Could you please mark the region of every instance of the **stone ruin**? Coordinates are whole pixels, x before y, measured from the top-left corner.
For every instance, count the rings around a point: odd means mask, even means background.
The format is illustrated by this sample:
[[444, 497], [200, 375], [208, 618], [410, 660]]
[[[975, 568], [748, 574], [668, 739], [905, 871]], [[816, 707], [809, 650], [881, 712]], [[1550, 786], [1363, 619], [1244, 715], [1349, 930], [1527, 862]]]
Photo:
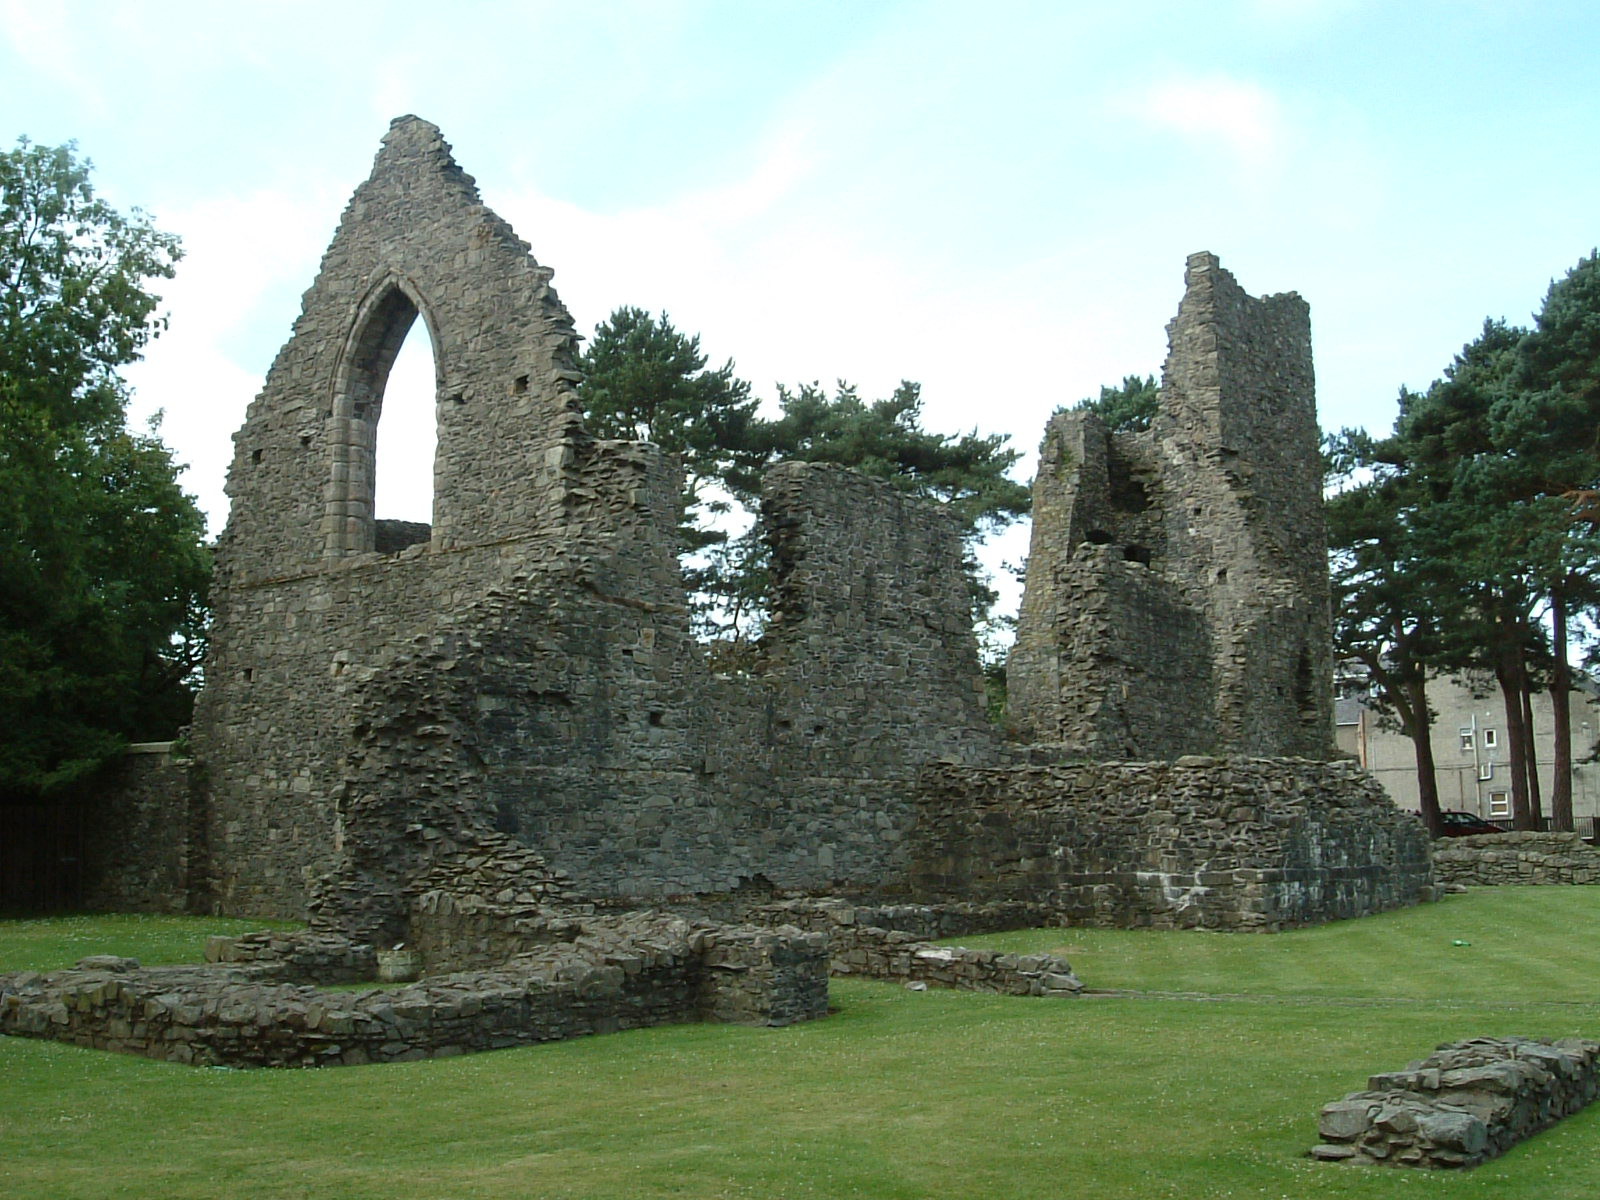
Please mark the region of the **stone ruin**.
[[[1433, 893], [1426, 834], [1331, 748], [1327, 588], [1307, 307], [1296, 295], [1249, 298], [1211, 255], [1193, 255], [1164, 373], [1161, 414], [1148, 433], [1118, 434], [1081, 412], [1052, 419], [1040, 463], [1026, 599], [1010, 671], [1015, 740], [986, 721], [956, 524], [938, 507], [836, 466], [787, 462], [768, 473], [761, 508], [774, 559], [775, 604], [751, 671], [717, 674], [692, 635], [677, 553], [678, 464], [652, 444], [593, 438], [581, 420], [574, 325], [525, 243], [485, 205], [434, 126], [407, 116], [393, 123], [368, 179], [352, 198], [293, 329], [235, 438], [229, 523], [217, 547], [211, 652], [186, 764], [144, 755], [89, 847], [92, 904], [312, 919], [312, 932], [366, 944], [421, 943], [429, 971], [494, 967], [535, 946], [598, 937], [632, 910], [672, 911], [683, 945], [727, 941], [736, 929], [786, 929], [795, 956], [821, 931], [840, 947], [833, 968], [1030, 993], [1071, 994], [1068, 965], [954, 959], [916, 939], [1055, 921], [1268, 930], [1406, 905]], [[375, 440], [389, 367], [419, 317], [431, 339], [438, 381], [432, 524], [387, 521], [374, 510]]]
[[1034, 522], [1023, 604], [1008, 673], [1010, 712], [1022, 735], [1096, 759], [1151, 760], [1198, 754], [1334, 757], [1328, 567], [1321, 494], [1320, 429], [1316, 418], [1308, 306], [1295, 294], [1249, 297], [1212, 254], [1194, 254], [1188, 259], [1185, 295], [1169, 332], [1159, 411], [1148, 432], [1114, 432], [1087, 410], [1059, 412], [1048, 425], [1034, 487]]
[[1310, 1156], [1322, 1161], [1351, 1164], [1456, 1169], [1475, 1167], [1594, 1102], [1600, 1095], [1600, 1042], [1581, 1038], [1480, 1037], [1441, 1045], [1435, 1053], [1400, 1070], [1370, 1077], [1367, 1091], [1353, 1093], [1322, 1108], [1317, 1126], [1324, 1141], [1311, 1148]]

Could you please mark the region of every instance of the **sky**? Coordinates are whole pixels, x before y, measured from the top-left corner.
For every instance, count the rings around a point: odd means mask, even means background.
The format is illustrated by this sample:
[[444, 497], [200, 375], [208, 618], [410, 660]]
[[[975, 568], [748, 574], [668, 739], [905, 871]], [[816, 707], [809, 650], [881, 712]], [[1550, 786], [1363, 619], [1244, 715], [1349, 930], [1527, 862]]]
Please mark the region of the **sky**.
[[[161, 291], [171, 327], [128, 372], [138, 417], [156, 410], [216, 533], [224, 522], [231, 437], [285, 338], [350, 193], [365, 177], [391, 118], [411, 112], [438, 124], [486, 199], [530, 244], [584, 333], [622, 304], [664, 313], [771, 402], [778, 383], [847, 380], [875, 398], [907, 378], [922, 383], [926, 427], [1008, 434], [1030, 464], [1049, 414], [1131, 374], [1159, 373], [1188, 253], [1211, 250], [1253, 295], [1295, 290], [1310, 302], [1322, 424], [1388, 429], [1399, 386], [1426, 387], [1490, 316], [1528, 323], [1550, 283], [1600, 242], [1600, 6], [1589, 0], [1154, 0], [952, 3], [935, 0], [655, 0], [247, 3], [0, 0], [0, 134], [52, 145], [76, 139], [103, 196], [182, 236], [187, 257]], [[378, 515], [426, 519], [432, 379], [425, 337], [413, 335], [392, 378], [380, 430]], [[1018, 531], [988, 556], [1018, 560], [1027, 544]]]

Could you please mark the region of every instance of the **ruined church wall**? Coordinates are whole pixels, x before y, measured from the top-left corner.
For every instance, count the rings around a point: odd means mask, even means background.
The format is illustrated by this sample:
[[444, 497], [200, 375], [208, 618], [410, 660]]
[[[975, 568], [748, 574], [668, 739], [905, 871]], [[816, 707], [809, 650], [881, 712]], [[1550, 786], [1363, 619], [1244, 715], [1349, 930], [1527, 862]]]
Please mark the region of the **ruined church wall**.
[[1111, 926], [1268, 930], [1365, 915], [1434, 897], [1427, 833], [1413, 815], [1398, 811], [1372, 779], [1352, 763], [1194, 756], [1167, 763], [1080, 763], [973, 769], [934, 764], [922, 775], [911, 877], [912, 896], [922, 902], [1010, 900], [1042, 904], [1072, 923]]
[[152, 743], [132, 746], [101, 785], [83, 804], [86, 810], [81, 826], [82, 906], [90, 911], [182, 913], [191, 910], [193, 874], [203, 856], [203, 844], [195, 843], [199, 779], [192, 761], [173, 752], [173, 743]]
[[364, 867], [397, 873], [424, 863], [426, 851], [400, 832], [422, 824], [448, 839], [474, 823], [514, 834], [591, 894], [641, 897], [729, 891], [758, 876], [787, 887], [876, 886], [901, 864], [912, 818], [903, 787], [928, 756], [979, 762], [995, 745], [981, 711], [955, 527], [943, 513], [839, 468], [796, 465], [776, 471], [767, 507], [785, 547], [780, 556], [785, 598], [756, 674], [713, 677], [691, 635], [675, 554], [672, 464], [640, 443], [573, 444], [563, 471], [565, 525], [537, 536], [451, 550], [431, 546], [324, 562], [299, 577], [234, 588], [212, 675], [234, 681], [205, 699], [212, 784], [214, 903], [223, 911], [289, 915], [303, 910], [314, 880], [339, 865], [355, 840], [389, 841]]
[[373, 448], [387, 372], [413, 319], [425, 321], [433, 346], [437, 379], [435, 479], [450, 485], [436, 490], [433, 538], [443, 546], [518, 535], [548, 519], [551, 450], [578, 424], [572, 320], [548, 285], [552, 273], [533, 260], [525, 243], [481, 202], [472, 179], [455, 164], [437, 129], [414, 118], [400, 118], [392, 126], [369, 179], [356, 190], [303, 304], [303, 309], [236, 438], [227, 491], [234, 502], [217, 561], [222, 577], [250, 580], [283, 576], [324, 558], [372, 549]]
[[[625, 604], [576, 606], [557, 598], [547, 618], [530, 624], [527, 606], [503, 623], [504, 648], [474, 676], [490, 805], [504, 828], [541, 852], [588, 894], [639, 898], [729, 892], [756, 879], [787, 888], [874, 888], [902, 867], [912, 816], [905, 787], [928, 757], [982, 762], [995, 754], [995, 739], [983, 718], [955, 527], [945, 514], [895, 492], [889, 485], [830, 466], [793, 464], [777, 468], [767, 483], [765, 515], [775, 533], [780, 599], [755, 672], [713, 677], [681, 611]], [[542, 660], [533, 643], [561, 646], [576, 689], [557, 694], [530, 679]]]
[[[473, 653], [473, 630], [520, 591], [537, 596], [529, 621], [551, 620], [558, 592], [567, 607], [540, 647], [523, 648], [538, 678], [516, 701], [605, 694], [606, 673], [589, 660], [607, 660], [606, 632], [585, 633], [596, 612], [666, 610], [684, 630], [683, 598], [670, 541], [677, 482], [670, 463], [649, 445], [580, 441], [563, 446], [553, 462], [563, 489], [560, 525], [482, 544], [450, 547], [418, 545], [392, 555], [365, 554], [321, 561], [296, 575], [252, 583], [234, 582], [219, 609], [206, 688], [197, 710], [197, 738], [208, 768], [212, 859], [209, 893], [219, 910], [260, 916], [302, 912], [313, 881], [336, 865], [343, 847], [341, 803], [351, 790], [349, 752], [374, 719], [352, 692], [402, 663], [418, 673], [409, 685], [412, 701], [425, 715], [435, 676]], [[488, 710], [493, 688], [486, 686], [483, 700], [467, 693], [468, 725]], [[610, 736], [626, 738], [629, 725], [619, 721]]]

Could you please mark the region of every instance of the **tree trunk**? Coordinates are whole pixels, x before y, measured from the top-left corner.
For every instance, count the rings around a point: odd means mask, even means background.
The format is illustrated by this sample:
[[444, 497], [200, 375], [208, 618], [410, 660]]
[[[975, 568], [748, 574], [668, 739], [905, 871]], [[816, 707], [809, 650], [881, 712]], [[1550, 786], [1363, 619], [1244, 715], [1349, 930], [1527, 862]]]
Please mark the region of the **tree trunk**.
[[1572, 760], [1567, 615], [1565, 599], [1558, 588], [1552, 595], [1552, 623], [1554, 662], [1551, 675], [1550, 692], [1552, 704], [1554, 745], [1551, 807], [1554, 829], [1569, 832], [1574, 830], [1572, 806]]
[[1524, 761], [1528, 779], [1530, 809], [1537, 823], [1536, 828], [1542, 827], [1542, 789], [1538, 773], [1537, 751], [1532, 703], [1532, 685], [1524, 668], [1522, 683], [1522, 695], [1524, 751]]
[[1504, 648], [1497, 657], [1495, 675], [1501, 691], [1506, 720], [1512, 806], [1513, 828], [1517, 830], [1533, 830], [1537, 828], [1529, 802], [1523, 740], [1521, 734], [1523, 722], [1520, 671], [1520, 655], [1512, 648]]
[[1431, 743], [1431, 711], [1428, 705], [1424, 678], [1407, 681], [1405, 692], [1410, 710], [1406, 721], [1407, 731], [1413, 741], [1421, 816], [1431, 836], [1437, 838], [1443, 835], [1435, 765]]

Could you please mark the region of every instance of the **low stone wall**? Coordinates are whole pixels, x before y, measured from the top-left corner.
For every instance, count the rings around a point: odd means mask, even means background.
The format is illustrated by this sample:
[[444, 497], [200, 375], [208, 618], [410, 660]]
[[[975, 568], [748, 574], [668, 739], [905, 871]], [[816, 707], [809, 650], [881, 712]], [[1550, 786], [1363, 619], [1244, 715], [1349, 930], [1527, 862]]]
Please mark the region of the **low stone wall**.
[[1600, 851], [1574, 833], [1536, 832], [1510, 832], [1444, 839], [1434, 844], [1433, 856], [1436, 879], [1443, 884], [1471, 886], [1600, 884]]
[[787, 927], [774, 930], [746, 928], [718, 928], [698, 934], [695, 942], [703, 970], [697, 1007], [699, 1018], [724, 1023], [782, 1026], [827, 1015], [829, 946], [824, 936]]
[[263, 932], [234, 937], [216, 936], [208, 938], [205, 948], [205, 962], [238, 967], [246, 976], [263, 981], [329, 985], [370, 981], [376, 977], [377, 961], [374, 947], [369, 944], [355, 943], [341, 936], [311, 931]]
[[421, 954], [425, 970], [430, 973], [475, 969], [501, 964], [512, 956], [552, 942], [574, 940], [582, 930], [580, 920], [559, 914], [539, 904], [518, 901], [498, 902], [481, 896], [438, 889], [413, 897], [410, 913], [410, 933], [405, 945]]
[[1429, 1058], [1409, 1064], [1404, 1071], [1372, 1076], [1367, 1092], [1354, 1093], [1322, 1108], [1318, 1129], [1324, 1141], [1310, 1151], [1314, 1158], [1339, 1162], [1377, 1162], [1398, 1166], [1471, 1168], [1590, 1104], [1600, 1092], [1600, 1042], [1572, 1037], [1555, 1041], [1523, 1038], [1478, 1038], [1447, 1044]]
[[87, 958], [68, 971], [0, 976], [0, 1033], [46, 1038], [177, 1062], [240, 1066], [321, 1066], [437, 1057], [645, 1026], [705, 1019], [777, 1026], [826, 1014], [826, 940], [819, 934], [790, 930], [696, 928], [679, 919], [645, 915], [587, 928], [575, 939], [517, 956], [496, 970], [452, 973], [398, 988], [335, 992], [262, 978], [275, 967], [263, 959], [236, 966], [141, 968], [133, 959]]
[[848, 931], [857, 926], [911, 934], [923, 940], [936, 940], [969, 935], [1040, 927], [1055, 923], [1056, 914], [1044, 905], [1022, 902], [919, 904], [891, 904], [861, 903], [841, 898], [825, 897], [782, 901], [747, 910], [746, 919], [762, 925], [792, 924], [801, 928], [822, 930], [840, 935], [848, 942]]
[[996, 769], [937, 764], [921, 775], [910, 875], [914, 898], [927, 903], [1021, 901], [1043, 906], [1061, 922], [1102, 926], [1271, 930], [1363, 915], [1435, 898], [1429, 841], [1419, 819], [1396, 808], [1373, 779], [1351, 762], [1188, 756], [1172, 762], [1036, 762]]
[[847, 931], [836, 929], [831, 954], [831, 973], [840, 976], [857, 975], [964, 990], [1028, 996], [1078, 996], [1083, 988], [1066, 959], [1046, 954], [1022, 955], [960, 947], [939, 946], [920, 941], [910, 934], [856, 925]]
[[1019, 903], [928, 905], [857, 905], [841, 899], [824, 898], [781, 902], [753, 911], [754, 918], [824, 932], [829, 940], [831, 974], [838, 976], [859, 976], [998, 994], [1075, 996], [1083, 990], [1066, 959], [1051, 955], [1018, 955], [993, 951], [931, 945], [927, 939], [1026, 928], [1049, 923], [1050, 913], [1039, 906]]

